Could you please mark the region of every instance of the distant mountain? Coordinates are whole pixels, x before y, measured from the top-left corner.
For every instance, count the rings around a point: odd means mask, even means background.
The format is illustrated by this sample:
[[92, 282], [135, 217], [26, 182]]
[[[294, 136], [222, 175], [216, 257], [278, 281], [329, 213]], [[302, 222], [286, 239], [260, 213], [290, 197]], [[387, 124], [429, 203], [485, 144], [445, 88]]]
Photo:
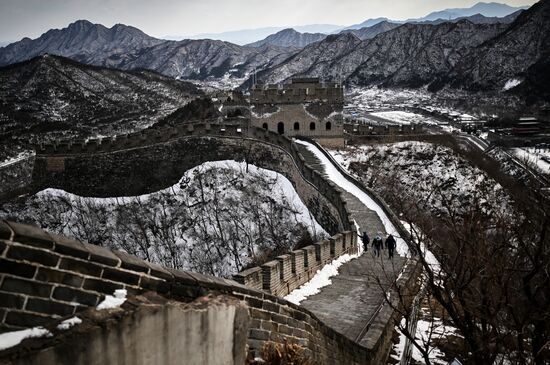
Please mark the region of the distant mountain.
[[261, 40], [273, 34], [285, 29], [291, 28], [303, 33], [323, 33], [328, 34], [342, 28], [343, 26], [326, 24], [314, 24], [312, 25], [284, 27], [270, 27], [232, 31], [219, 33], [207, 33], [199, 34], [187, 37], [185, 38], [196, 39], [209, 39], [225, 41], [240, 45], [250, 44]]
[[13, 42], [5, 41], [0, 41], [0, 47], [4, 47], [12, 43]]
[[[490, 89], [503, 90], [509, 81], [515, 80], [519, 83], [525, 80], [533, 84], [537, 84], [542, 80], [548, 80], [550, 49], [550, 0], [541, 0], [530, 8], [519, 15], [515, 21], [503, 32], [489, 41], [483, 44], [461, 60], [452, 73], [443, 77], [444, 82], [436, 84], [440, 88], [445, 82], [454, 87], [467, 88], [473, 90], [483, 90]], [[523, 89], [529, 89], [528, 85], [524, 85]]]
[[378, 17], [380, 18], [368, 19], [361, 23], [356, 24], [346, 27], [340, 30], [346, 30], [359, 29], [369, 27], [371, 27], [378, 24], [382, 22], [391, 22], [402, 23], [398, 21], [393, 21], [387, 18], [383, 17]]
[[361, 44], [361, 40], [352, 33], [342, 33], [328, 36], [324, 40], [311, 44], [282, 62], [270, 68], [260, 71], [257, 75], [259, 81], [265, 83], [275, 83], [287, 80], [293, 76], [314, 76], [316, 77], [336, 79], [340, 70], [338, 67], [332, 67], [343, 57], [344, 57], [354, 50]]
[[295, 49], [267, 45], [255, 48], [239, 46], [231, 43], [212, 40], [195, 40], [169, 41], [152, 38], [135, 28], [122, 25], [116, 25], [110, 29], [98, 24], [93, 24], [87, 21], [78, 21], [61, 30], [50, 30], [36, 40], [25, 39], [0, 49], [0, 66], [23, 61], [38, 55], [47, 54], [61, 55], [86, 64], [111, 67], [126, 70], [139, 68], [152, 70], [171, 77], [183, 79], [194, 79], [221, 78], [227, 75], [228, 78], [243, 78], [257, 68], [272, 66], [295, 52]]
[[258, 74], [258, 80], [269, 83], [284, 81], [294, 76], [320, 77], [329, 80], [345, 80], [350, 83], [360, 85], [373, 85], [417, 87], [428, 84], [439, 77], [451, 71], [466, 53], [505, 30], [508, 25], [502, 24], [475, 24], [464, 20], [454, 23], [449, 22], [437, 25], [427, 24], [405, 24], [380, 34], [371, 39], [361, 40], [351, 33], [345, 32], [336, 36], [331, 36], [320, 42], [312, 44], [290, 58], [271, 68], [264, 70]]
[[446, 22], [455, 22], [463, 20], [467, 20], [473, 23], [478, 24], [494, 24], [498, 23], [507, 24], [511, 23], [525, 10], [520, 10], [503, 17], [487, 17], [483, 15], [479, 14], [475, 14], [470, 16], [465, 17], [461, 17], [449, 20], [444, 19], [440, 19], [428, 21], [414, 22], [409, 23], [416, 24], [440, 24]]
[[340, 33], [352, 33], [360, 39], [362, 40], [371, 39], [380, 34], [396, 28], [400, 26], [401, 24], [386, 22], [388, 21], [383, 21], [372, 26], [358, 29], [354, 29], [344, 30]]
[[432, 21], [440, 19], [453, 19], [480, 14], [487, 17], [504, 17], [519, 10], [530, 8], [528, 6], [522, 7], [514, 7], [504, 4], [493, 2], [490, 3], [480, 2], [468, 8], [454, 8], [433, 12], [424, 17], [417, 19], [409, 19], [405, 22], [418, 21]]
[[167, 41], [155, 46], [144, 49], [123, 58], [119, 55], [112, 56], [105, 61], [109, 65], [125, 69], [150, 69], [165, 75], [180, 79], [186, 79], [205, 80], [209, 78], [244, 78], [255, 70], [273, 66], [296, 52], [295, 48], [286, 48], [269, 45], [258, 47], [248, 47], [240, 46], [227, 42], [212, 40], [184, 40], [182, 41]]
[[19, 63], [0, 68], [0, 144], [14, 144], [17, 139], [22, 140], [51, 138], [66, 134], [83, 138], [97, 134], [110, 135], [122, 132], [143, 129], [189, 102], [192, 98], [202, 94], [194, 85], [169, 78], [150, 71], [137, 71], [129, 72], [82, 64], [72, 60], [58, 56], [44, 55]]
[[[479, 17], [482, 16], [488, 18], [502, 18], [519, 11], [529, 8], [528, 6], [520, 7], [514, 7], [504, 4], [492, 2], [488, 3], [480, 2], [469, 8], [454, 8], [433, 12], [424, 17], [418, 18], [413, 18], [402, 21], [396, 20], [391, 20], [387, 18], [380, 18], [368, 19], [361, 23], [352, 25], [341, 30], [359, 29], [373, 26], [384, 21], [400, 24], [409, 23], [414, 23], [433, 22], [439, 24], [446, 21], [468, 19], [475, 23], [511, 22], [514, 19], [502, 19], [502, 21], [489, 20]], [[468, 18], [473, 16], [473, 19]]]
[[67, 57], [88, 64], [103, 65], [105, 59], [114, 54], [123, 56], [128, 53], [165, 42], [149, 36], [136, 28], [120, 24], [107, 28], [99, 24], [94, 24], [85, 20], [80, 20], [70, 24], [67, 28], [50, 30], [37, 39], [33, 40], [26, 38], [0, 49], [0, 66], [22, 61], [44, 54], [53, 54]]
[[271, 35], [264, 39], [260, 41], [248, 44], [246, 46], [253, 47], [259, 47], [265, 45], [272, 45], [284, 47], [293, 47], [302, 48], [310, 44], [321, 40], [326, 38], [327, 34], [317, 33], [301, 33], [291, 28], [289, 28], [276, 33]]

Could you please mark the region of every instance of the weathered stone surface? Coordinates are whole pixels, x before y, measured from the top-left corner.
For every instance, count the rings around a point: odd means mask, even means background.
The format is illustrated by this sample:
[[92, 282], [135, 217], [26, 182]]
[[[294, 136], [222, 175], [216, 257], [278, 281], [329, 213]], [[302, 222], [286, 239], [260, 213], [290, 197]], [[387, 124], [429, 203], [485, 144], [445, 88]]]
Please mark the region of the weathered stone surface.
[[11, 222], [6, 222], [14, 233], [13, 240], [21, 243], [25, 243], [39, 247], [44, 248], [53, 248], [53, 242], [50, 236], [44, 231], [38, 227]]
[[19, 347], [4, 351], [0, 357], [0, 364], [25, 364], [31, 363], [68, 365], [77, 364], [167, 364], [208, 364], [221, 365], [244, 364], [246, 356], [245, 350], [249, 321], [248, 311], [242, 303], [230, 297], [203, 297], [190, 304], [183, 304], [152, 295], [128, 298], [121, 308], [99, 311], [92, 309], [79, 313], [82, 323], [64, 331], [51, 327], [54, 337], [25, 340]]

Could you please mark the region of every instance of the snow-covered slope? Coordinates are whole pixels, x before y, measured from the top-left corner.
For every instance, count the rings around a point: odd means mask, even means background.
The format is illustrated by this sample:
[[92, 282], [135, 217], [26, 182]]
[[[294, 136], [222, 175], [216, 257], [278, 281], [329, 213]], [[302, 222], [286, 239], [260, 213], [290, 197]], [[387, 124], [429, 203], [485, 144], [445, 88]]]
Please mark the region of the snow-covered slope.
[[251, 263], [260, 264], [270, 257], [287, 252], [300, 240], [315, 240], [329, 236], [311, 215], [288, 180], [275, 172], [232, 161], [206, 162], [186, 172], [178, 184], [164, 190], [143, 196], [116, 198], [89, 198], [77, 196], [60, 190], [50, 189], [42, 191], [22, 202], [15, 202], [3, 205], [0, 209], [0, 217], [35, 224], [47, 230], [97, 244], [124, 250], [139, 257], [171, 267], [222, 276], [231, 276]]
[[334, 158], [364, 183], [379, 193], [391, 203], [395, 203], [393, 198], [396, 191], [402, 192], [402, 196], [411, 199], [423, 208], [436, 214], [446, 214], [448, 206], [456, 212], [460, 212], [470, 208], [474, 200], [481, 202], [481, 208], [488, 212], [505, 212], [509, 210], [510, 198], [499, 184], [487, 176], [487, 174], [472, 165], [448, 148], [433, 144], [421, 142], [400, 142], [398, 143], [351, 147], [346, 150], [330, 151]]

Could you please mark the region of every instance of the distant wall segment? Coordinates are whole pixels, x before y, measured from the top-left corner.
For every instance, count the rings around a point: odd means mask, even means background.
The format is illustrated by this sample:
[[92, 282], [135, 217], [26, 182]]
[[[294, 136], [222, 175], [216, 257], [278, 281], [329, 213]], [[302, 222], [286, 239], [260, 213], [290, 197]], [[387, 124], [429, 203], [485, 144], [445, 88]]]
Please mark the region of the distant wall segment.
[[231, 159], [242, 161], [280, 173], [290, 180], [301, 198], [320, 224], [332, 235], [351, 228], [346, 204], [333, 184], [307, 165], [290, 139], [271, 132], [236, 124], [206, 124], [184, 125], [173, 128], [147, 130], [136, 134], [121, 136], [114, 139], [95, 140], [83, 143], [38, 146], [34, 166], [31, 190], [35, 192], [47, 188], [57, 188], [83, 196], [104, 197], [140, 195], [160, 190], [177, 183], [186, 171], [207, 161]]

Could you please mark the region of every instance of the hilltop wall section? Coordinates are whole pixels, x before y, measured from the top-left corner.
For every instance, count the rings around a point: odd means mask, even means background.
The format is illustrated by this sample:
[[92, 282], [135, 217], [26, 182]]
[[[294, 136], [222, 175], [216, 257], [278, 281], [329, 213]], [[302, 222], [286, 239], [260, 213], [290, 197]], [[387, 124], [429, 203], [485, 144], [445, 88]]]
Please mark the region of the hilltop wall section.
[[140, 195], [164, 189], [178, 182], [186, 171], [207, 161], [232, 159], [242, 161], [280, 173], [290, 180], [300, 197], [321, 225], [331, 234], [350, 229], [351, 225], [345, 203], [334, 185], [308, 166], [290, 139], [271, 132], [238, 124], [206, 124], [184, 125], [172, 128], [152, 129], [114, 139], [94, 140], [83, 143], [38, 146], [33, 175], [32, 192], [47, 188], [59, 188], [82, 196], [107, 197]]
[[[255, 356], [266, 341], [296, 343], [306, 349], [306, 354], [317, 364], [377, 364], [385, 356], [388, 346], [388, 338], [384, 336], [384, 341], [373, 341], [372, 347], [364, 347], [341, 335], [321, 322], [313, 313], [267, 292], [247, 287], [234, 281], [166, 268], [144, 261], [120, 251], [114, 251], [51, 234], [35, 227], [9, 222], [0, 222], [0, 332], [39, 325], [52, 328], [64, 318], [69, 318], [98, 304], [106, 294], [112, 294], [115, 289], [125, 288], [131, 296], [152, 290], [167, 298], [187, 303], [207, 294], [224, 294], [243, 301], [247, 307], [250, 323], [247, 338], [250, 356]], [[18, 356], [28, 356], [28, 351], [24, 349], [20, 352], [16, 350], [0, 353], [0, 363], [16, 363]], [[402, 276], [398, 285], [406, 286], [410, 284], [410, 277]]]

